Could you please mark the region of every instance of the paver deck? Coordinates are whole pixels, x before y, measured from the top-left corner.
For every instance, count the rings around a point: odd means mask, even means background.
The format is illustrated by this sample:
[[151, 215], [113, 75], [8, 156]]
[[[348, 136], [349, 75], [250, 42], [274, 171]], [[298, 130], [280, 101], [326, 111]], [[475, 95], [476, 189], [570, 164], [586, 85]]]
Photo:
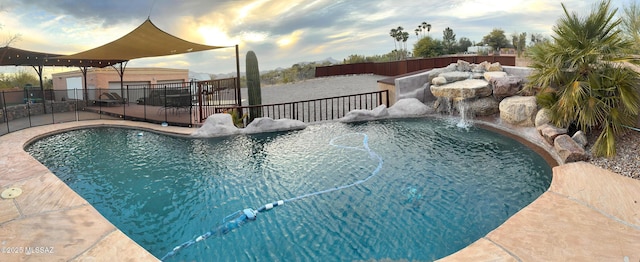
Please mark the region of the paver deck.
[[[440, 261], [640, 261], [640, 181], [621, 176], [586, 163], [581, 162], [554, 167], [552, 184], [546, 192], [499, 227], [469, 246]], [[23, 194], [14, 199], [0, 199], [0, 261], [133, 261], [158, 261], [155, 257], [125, 235], [102, 216], [85, 200], [68, 187], [46, 168], [24, 151], [24, 146], [35, 139], [53, 133], [76, 128], [107, 125], [137, 128], [186, 136], [195, 130], [191, 128], [167, 127], [149, 123], [117, 120], [91, 120], [34, 127], [0, 136], [0, 191], [13, 187], [21, 187]], [[15, 250], [18, 254], [10, 254], [6, 252]]]

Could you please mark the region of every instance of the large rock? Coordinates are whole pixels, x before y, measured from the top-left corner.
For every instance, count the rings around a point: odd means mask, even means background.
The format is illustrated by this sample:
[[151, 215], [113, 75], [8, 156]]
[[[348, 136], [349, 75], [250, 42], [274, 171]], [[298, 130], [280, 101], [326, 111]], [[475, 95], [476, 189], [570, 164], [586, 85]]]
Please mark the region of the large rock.
[[468, 62], [463, 60], [458, 60], [457, 63], [457, 71], [468, 72], [470, 72], [472, 68], [471, 67], [471, 63]]
[[487, 72], [483, 73], [484, 78], [486, 81], [490, 81], [495, 78], [502, 78], [507, 76], [507, 74], [506, 72], [498, 71], [494, 71], [490, 72]]
[[437, 97], [445, 97], [458, 100], [463, 99], [476, 98], [490, 96], [492, 91], [487, 81], [475, 79], [468, 79], [466, 80], [460, 81], [439, 86], [432, 85], [430, 89], [433, 95]]
[[563, 163], [567, 163], [586, 160], [589, 158], [584, 149], [584, 148], [577, 143], [569, 136], [565, 134], [566, 135], [561, 135], [555, 138], [554, 143], [554, 148], [558, 154]]
[[470, 79], [472, 75], [470, 72], [465, 72], [455, 71], [453, 72], [448, 72], [440, 74], [439, 77], [443, 77], [445, 78], [447, 83], [450, 83], [465, 80]]
[[493, 87], [493, 96], [499, 101], [506, 97], [515, 96], [522, 88], [522, 84], [523, 80], [521, 77], [513, 76], [507, 76], [501, 77], [491, 78], [489, 82]]
[[[499, 112], [499, 102], [494, 99], [494, 98], [490, 96], [488, 97], [479, 98], [477, 99], [465, 100], [466, 105], [468, 110], [473, 113], [474, 116], [486, 116], [493, 115]], [[459, 104], [462, 101], [458, 101]]]
[[588, 145], [588, 140], [586, 134], [580, 130], [578, 130], [571, 138], [578, 144], [584, 148]]
[[534, 126], [534, 119], [537, 112], [537, 107], [536, 98], [532, 96], [522, 97], [524, 96], [513, 96], [504, 99], [499, 103], [500, 116], [501, 120], [507, 123], [519, 126], [531, 127]]
[[550, 109], [544, 108], [543, 108], [539, 110], [538, 111], [535, 118], [535, 127], [539, 127], [549, 123], [551, 122], [551, 113]]
[[486, 67], [486, 71], [492, 72], [497, 71], [503, 71], [503, 69], [500, 63], [498, 62], [493, 63], [488, 65], [490, 66]]
[[438, 86], [442, 85], [446, 85], [448, 83], [446, 78], [442, 76], [437, 76], [439, 77], [436, 77], [431, 80], [431, 84], [434, 85]]
[[544, 124], [544, 125], [537, 127], [537, 129], [540, 135], [552, 146], [556, 137], [562, 135], [567, 134], [568, 130], [563, 128], [560, 128], [550, 124]]

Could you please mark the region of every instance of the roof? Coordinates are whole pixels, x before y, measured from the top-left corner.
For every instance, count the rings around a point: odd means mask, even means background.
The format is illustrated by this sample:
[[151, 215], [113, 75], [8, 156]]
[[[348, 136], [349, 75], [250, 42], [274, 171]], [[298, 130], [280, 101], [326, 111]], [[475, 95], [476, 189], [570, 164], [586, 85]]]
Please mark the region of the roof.
[[65, 55], [39, 52], [24, 50], [7, 46], [0, 48], [0, 66], [12, 65], [17, 66], [62, 66], [93, 67], [105, 67], [138, 58], [162, 56], [202, 51], [229, 47], [227, 46], [213, 46], [198, 44], [184, 40], [163, 31], [157, 27], [148, 18], [145, 22], [126, 35], [110, 43], [82, 52], [70, 55]]
[[225, 48], [228, 46], [212, 46], [199, 44], [187, 41], [167, 33], [158, 28], [148, 18], [144, 23], [126, 35], [114, 41], [99, 47], [72, 55], [59, 57], [63, 59], [102, 60], [106, 60], [110, 59], [127, 61], [138, 58], [162, 56], [187, 53], [221, 48]]

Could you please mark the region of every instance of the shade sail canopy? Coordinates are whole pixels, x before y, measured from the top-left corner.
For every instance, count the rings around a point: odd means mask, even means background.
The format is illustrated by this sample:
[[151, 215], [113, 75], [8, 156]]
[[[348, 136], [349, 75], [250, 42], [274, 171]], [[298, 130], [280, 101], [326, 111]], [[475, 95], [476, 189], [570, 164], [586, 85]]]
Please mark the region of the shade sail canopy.
[[61, 59], [94, 60], [119, 60], [126, 61], [139, 58], [162, 56], [179, 54], [223, 48], [228, 46], [212, 46], [199, 44], [187, 41], [167, 33], [158, 28], [148, 18], [144, 23], [126, 35], [114, 41], [99, 47], [71, 55], [58, 57]]
[[69, 59], [59, 59], [63, 55], [58, 54], [39, 52], [15, 48], [7, 46], [0, 48], [0, 66], [10, 66], [8, 65], [17, 66], [76, 66], [81, 67], [85, 66], [90, 67], [104, 67], [125, 61], [123, 60], [108, 59], [102, 60], [91, 60]]

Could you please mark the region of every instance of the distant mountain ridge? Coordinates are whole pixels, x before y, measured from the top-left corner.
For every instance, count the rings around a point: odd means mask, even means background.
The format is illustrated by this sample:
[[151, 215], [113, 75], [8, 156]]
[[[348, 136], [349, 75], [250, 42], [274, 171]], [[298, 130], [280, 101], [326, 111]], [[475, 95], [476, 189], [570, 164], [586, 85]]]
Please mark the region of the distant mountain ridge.
[[[211, 74], [198, 72], [189, 71], [189, 79], [195, 79], [201, 81], [210, 79], [210, 75], [213, 75], [217, 79], [236, 77], [236, 72]], [[310, 62], [299, 62], [294, 64], [303, 65], [308, 65], [313, 63], [322, 64], [327, 62], [331, 64], [336, 64], [341, 63], [340, 61], [335, 59], [331, 57], [329, 57], [322, 60]], [[263, 74], [268, 73], [274, 71], [281, 71], [289, 68], [278, 67], [278, 68], [270, 70], [261, 70], [260, 73]], [[245, 72], [241, 70], [240, 73], [241, 77], [245, 76]], [[200, 79], [205, 77], [205, 79]]]

